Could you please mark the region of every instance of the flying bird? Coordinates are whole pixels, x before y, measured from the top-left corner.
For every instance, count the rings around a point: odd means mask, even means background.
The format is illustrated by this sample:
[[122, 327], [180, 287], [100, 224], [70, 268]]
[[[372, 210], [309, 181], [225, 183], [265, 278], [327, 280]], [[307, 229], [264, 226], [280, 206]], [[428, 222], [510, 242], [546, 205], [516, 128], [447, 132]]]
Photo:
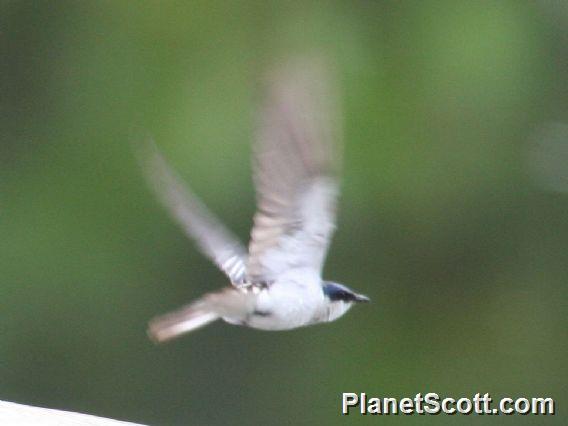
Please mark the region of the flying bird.
[[253, 178], [256, 191], [257, 206], [248, 251], [238, 240], [207, 208], [168, 165], [152, 141], [144, 144], [140, 150], [142, 165], [148, 180], [156, 195], [203, 253], [225, 273], [231, 285], [206, 295], [174, 312], [153, 318], [149, 324], [149, 337], [158, 342], [167, 341], [220, 319], [229, 323], [265, 330], [283, 330], [332, 321], [342, 316], [356, 303], [369, 301], [368, 297], [357, 293], [344, 285], [322, 279], [322, 270], [336, 221], [336, 208], [339, 189], [340, 125], [330, 82], [322, 66], [303, 64], [285, 66], [269, 76], [267, 98], [260, 112], [260, 121], [253, 146]]

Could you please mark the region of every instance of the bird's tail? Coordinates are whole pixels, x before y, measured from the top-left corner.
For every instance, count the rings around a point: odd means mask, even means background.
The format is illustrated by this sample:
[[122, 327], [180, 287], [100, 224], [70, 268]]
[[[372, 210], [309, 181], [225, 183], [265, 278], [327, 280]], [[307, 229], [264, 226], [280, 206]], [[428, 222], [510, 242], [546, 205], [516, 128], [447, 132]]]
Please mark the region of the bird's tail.
[[161, 343], [178, 337], [183, 334], [199, 329], [220, 318], [220, 316], [214, 311], [205, 298], [199, 300], [176, 311], [156, 317], [150, 321], [148, 331], [149, 336], [153, 341]]
[[240, 292], [231, 287], [217, 293], [210, 293], [190, 304], [185, 306], [174, 312], [159, 316], [151, 320], [149, 324], [148, 333], [150, 337], [153, 341], [161, 343], [178, 337], [184, 334], [198, 329], [222, 318], [237, 318], [248, 309], [248, 298]]

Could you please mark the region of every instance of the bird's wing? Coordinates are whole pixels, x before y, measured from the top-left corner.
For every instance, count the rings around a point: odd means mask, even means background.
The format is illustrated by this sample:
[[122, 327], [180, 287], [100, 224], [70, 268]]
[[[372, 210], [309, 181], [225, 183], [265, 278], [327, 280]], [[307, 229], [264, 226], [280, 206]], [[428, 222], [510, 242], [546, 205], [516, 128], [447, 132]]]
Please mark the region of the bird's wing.
[[339, 143], [339, 125], [328, 77], [319, 63], [292, 65], [271, 76], [267, 102], [261, 112], [261, 120], [253, 152], [254, 179], [257, 195], [257, 208], [249, 247], [248, 278], [251, 282], [271, 282], [284, 272], [300, 267], [320, 275], [335, 224], [336, 199], [338, 195]]
[[140, 161], [148, 181], [159, 199], [178, 223], [182, 226], [188, 236], [194, 240], [205, 255], [213, 261], [229, 278], [234, 285], [239, 285], [244, 282], [246, 275], [246, 262], [247, 254], [245, 248], [238, 240], [207, 208], [187, 186], [182, 185], [181, 181], [170, 168], [153, 142], [147, 141], [138, 148]]

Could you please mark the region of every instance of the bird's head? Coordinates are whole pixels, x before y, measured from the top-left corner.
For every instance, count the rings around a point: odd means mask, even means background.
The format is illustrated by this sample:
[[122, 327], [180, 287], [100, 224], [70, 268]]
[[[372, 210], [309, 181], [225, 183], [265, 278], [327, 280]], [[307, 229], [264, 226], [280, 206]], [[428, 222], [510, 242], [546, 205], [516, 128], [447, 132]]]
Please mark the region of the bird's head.
[[324, 296], [327, 303], [328, 321], [333, 321], [343, 315], [352, 307], [354, 303], [359, 303], [368, 302], [371, 300], [367, 296], [357, 293], [345, 286], [334, 282], [325, 281], [323, 287]]

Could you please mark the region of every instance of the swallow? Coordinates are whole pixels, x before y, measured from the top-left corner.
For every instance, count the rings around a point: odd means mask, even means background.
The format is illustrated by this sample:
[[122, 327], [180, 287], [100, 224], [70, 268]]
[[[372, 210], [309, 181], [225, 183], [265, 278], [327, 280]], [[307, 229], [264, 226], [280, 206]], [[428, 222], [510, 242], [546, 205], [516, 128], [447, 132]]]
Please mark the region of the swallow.
[[182, 181], [167, 163], [153, 142], [149, 141], [139, 150], [143, 171], [156, 196], [202, 252], [227, 276], [231, 285], [207, 294], [174, 312], [158, 316], [150, 321], [148, 334], [154, 341], [164, 342], [200, 328], [217, 320], [261, 330], [284, 330], [333, 321], [344, 315], [355, 303], [368, 302], [369, 298], [339, 283], [322, 279], [323, 266], [336, 224], [336, 215], [339, 190], [341, 136], [338, 110], [329, 76], [321, 64], [303, 63], [286, 66], [269, 75], [266, 100], [261, 108], [252, 151], [252, 165], [257, 205], [248, 250], [241, 243]]

